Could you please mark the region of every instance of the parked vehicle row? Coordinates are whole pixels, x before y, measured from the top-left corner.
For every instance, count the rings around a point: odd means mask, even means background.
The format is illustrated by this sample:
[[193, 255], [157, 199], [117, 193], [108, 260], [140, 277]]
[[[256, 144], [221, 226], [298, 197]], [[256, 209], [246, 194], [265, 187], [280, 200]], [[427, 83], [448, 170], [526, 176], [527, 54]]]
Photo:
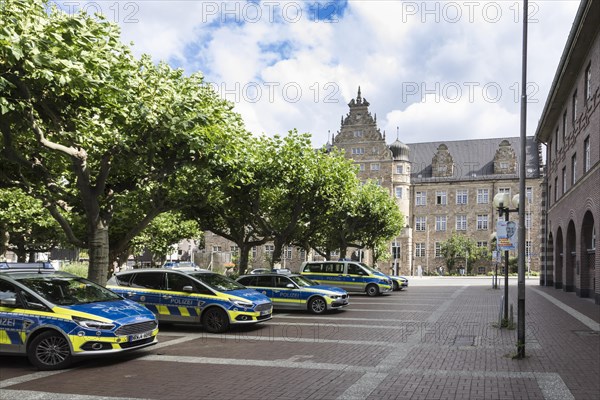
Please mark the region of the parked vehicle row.
[[347, 261], [304, 262], [300, 274], [292, 274], [287, 271], [266, 271], [242, 276], [236, 281], [211, 271], [194, 268], [159, 268], [128, 270], [114, 274], [107, 283], [106, 288], [80, 277], [51, 269], [44, 265], [23, 265], [4, 263], [0, 269], [0, 354], [27, 355], [32, 364], [42, 370], [64, 369], [78, 356], [108, 354], [144, 348], [157, 343], [158, 323], [196, 324], [213, 333], [224, 333], [233, 325], [253, 324], [272, 319], [272, 309], [289, 309], [302, 310], [317, 314], [346, 307], [350, 304], [348, 292], [366, 292], [370, 297], [408, 286], [406, 278], [388, 276], [363, 264]]

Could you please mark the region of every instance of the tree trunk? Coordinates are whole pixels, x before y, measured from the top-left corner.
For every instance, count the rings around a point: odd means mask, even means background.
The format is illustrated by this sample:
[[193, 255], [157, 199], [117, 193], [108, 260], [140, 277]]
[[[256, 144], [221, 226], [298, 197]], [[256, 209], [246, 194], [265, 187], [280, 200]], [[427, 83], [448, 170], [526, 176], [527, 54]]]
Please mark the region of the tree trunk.
[[27, 251], [24, 246], [20, 245], [16, 248], [15, 252], [17, 256], [17, 262], [21, 262], [22, 263], [27, 262]]
[[92, 227], [88, 235], [89, 239], [89, 262], [88, 279], [105, 287], [108, 277], [109, 263], [109, 242], [108, 225], [102, 221], [98, 221], [97, 226]]
[[249, 254], [251, 250], [251, 246], [247, 245], [243, 244], [245, 245], [239, 246], [239, 250], [240, 254], [238, 264], [238, 271], [239, 275], [241, 275], [245, 274], [248, 267], [249, 258]]

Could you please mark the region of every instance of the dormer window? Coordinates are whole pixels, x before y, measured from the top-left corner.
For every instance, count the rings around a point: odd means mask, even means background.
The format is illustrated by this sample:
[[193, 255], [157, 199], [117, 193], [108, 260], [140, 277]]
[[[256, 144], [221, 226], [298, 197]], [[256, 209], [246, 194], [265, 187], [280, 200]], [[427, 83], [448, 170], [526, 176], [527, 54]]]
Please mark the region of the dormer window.
[[507, 140], [502, 140], [496, 153], [494, 157], [494, 174], [512, 174], [516, 173], [516, 154], [509, 141]]

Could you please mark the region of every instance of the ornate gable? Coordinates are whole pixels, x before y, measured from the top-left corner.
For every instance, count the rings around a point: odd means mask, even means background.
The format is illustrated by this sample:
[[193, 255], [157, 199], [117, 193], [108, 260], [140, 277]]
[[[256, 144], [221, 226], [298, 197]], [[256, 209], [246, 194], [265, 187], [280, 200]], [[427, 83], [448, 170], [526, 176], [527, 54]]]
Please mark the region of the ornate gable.
[[449, 177], [453, 176], [453, 166], [454, 168], [453, 158], [449, 152], [447, 145], [443, 144], [440, 144], [437, 149], [437, 152], [434, 156], [432, 160], [432, 177]]
[[494, 174], [512, 174], [516, 173], [517, 163], [516, 154], [510, 143], [506, 140], [503, 140], [499, 145], [494, 158]]

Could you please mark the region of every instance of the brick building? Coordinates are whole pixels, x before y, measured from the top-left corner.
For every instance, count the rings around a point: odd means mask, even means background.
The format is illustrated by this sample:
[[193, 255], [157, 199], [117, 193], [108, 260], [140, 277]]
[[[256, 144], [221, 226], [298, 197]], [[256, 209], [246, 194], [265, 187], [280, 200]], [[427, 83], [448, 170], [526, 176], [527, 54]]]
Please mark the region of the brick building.
[[600, 28], [598, 21], [600, 13], [600, 2], [596, 0], [582, 0], [560, 61], [535, 136], [536, 140], [546, 144], [547, 176], [545, 195], [543, 278], [540, 284], [554, 287], [568, 292], [573, 291], [580, 297], [594, 297], [596, 304], [600, 304], [600, 261], [597, 237], [600, 227]]

